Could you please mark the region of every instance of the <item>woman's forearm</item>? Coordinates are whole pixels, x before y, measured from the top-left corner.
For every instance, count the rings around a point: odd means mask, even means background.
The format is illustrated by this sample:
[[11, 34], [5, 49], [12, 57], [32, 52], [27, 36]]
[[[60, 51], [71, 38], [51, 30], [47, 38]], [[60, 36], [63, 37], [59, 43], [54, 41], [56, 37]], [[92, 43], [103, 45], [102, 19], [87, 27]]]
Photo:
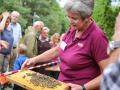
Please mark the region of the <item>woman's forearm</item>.
[[[94, 89], [99, 87], [100, 85], [100, 84], [102, 77], [102, 73], [101, 75], [97, 77], [89, 82], [85, 84], [86, 90]], [[108, 59], [108, 64], [107, 62], [106, 67], [111, 64], [115, 62], [116, 62], [117, 59], [120, 51], [120, 48], [119, 48], [115, 49], [115, 50], [111, 52], [110, 57]], [[105, 69], [104, 67], [103, 71]]]
[[102, 79], [102, 74], [100, 75], [94, 79], [85, 84], [84, 85], [86, 89], [87, 90], [92, 90], [96, 89], [100, 87], [101, 77]]
[[7, 18], [3, 18], [3, 19], [0, 23], [0, 32], [2, 32], [4, 30], [5, 26], [5, 25]]

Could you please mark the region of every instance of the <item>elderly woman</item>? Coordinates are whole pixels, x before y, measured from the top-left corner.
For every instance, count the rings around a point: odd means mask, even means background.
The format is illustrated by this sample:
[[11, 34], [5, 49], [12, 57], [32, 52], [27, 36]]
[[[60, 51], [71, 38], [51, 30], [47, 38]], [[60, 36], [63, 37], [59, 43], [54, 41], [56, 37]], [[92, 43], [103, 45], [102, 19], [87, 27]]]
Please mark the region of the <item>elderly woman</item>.
[[[48, 39], [49, 30], [50, 32], [49, 28], [45, 27], [43, 27], [41, 34], [38, 38], [38, 55], [42, 54], [43, 53], [51, 48], [50, 41], [49, 37]], [[45, 69], [47, 66], [43, 67], [42, 67], [35, 69], [35, 71], [40, 73], [48, 75], [48, 71], [45, 70]], [[40, 63], [38, 63], [35, 65], [46, 64], [44, 62]]]
[[64, 9], [66, 10], [66, 14], [65, 17], [69, 22], [71, 25], [67, 32], [65, 34], [63, 38], [61, 43], [54, 48], [48, 51], [43, 54], [27, 60], [26, 61], [22, 66], [22, 69], [26, 67], [32, 66], [37, 62], [45, 62], [55, 58], [59, 56], [61, 61], [60, 65], [60, 69], [59, 80], [65, 83], [71, 83], [73, 84], [68, 84], [71, 88], [71, 90], [99, 90], [100, 83], [102, 75], [101, 73], [107, 65], [108, 61], [107, 49], [108, 41], [106, 36], [104, 32], [97, 26], [92, 18], [90, 18], [94, 11], [94, 0], [67, 0], [66, 5], [65, 3]]
[[1, 73], [5, 73], [7, 70], [8, 65], [9, 61], [12, 56], [12, 48], [14, 39], [13, 36], [13, 32], [12, 28], [9, 27], [9, 23], [11, 22], [11, 17], [9, 13], [10, 12], [6, 12], [2, 13], [2, 15], [0, 17], [0, 32], [1, 36], [0, 34], [1, 40], [7, 41], [5, 42], [8, 42], [9, 46], [8, 49], [0, 51], [0, 71]]

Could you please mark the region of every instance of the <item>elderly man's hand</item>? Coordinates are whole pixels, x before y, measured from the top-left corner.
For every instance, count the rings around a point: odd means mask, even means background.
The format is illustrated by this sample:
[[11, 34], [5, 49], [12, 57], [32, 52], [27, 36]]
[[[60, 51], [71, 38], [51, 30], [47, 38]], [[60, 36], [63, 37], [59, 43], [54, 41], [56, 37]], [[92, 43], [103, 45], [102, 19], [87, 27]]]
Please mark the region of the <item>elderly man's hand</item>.
[[10, 44], [5, 41], [1, 40], [0, 41], [0, 51], [4, 49], [8, 49], [9, 45]]
[[120, 42], [120, 11], [116, 19], [115, 28], [115, 32], [113, 36], [112, 40], [116, 42]]

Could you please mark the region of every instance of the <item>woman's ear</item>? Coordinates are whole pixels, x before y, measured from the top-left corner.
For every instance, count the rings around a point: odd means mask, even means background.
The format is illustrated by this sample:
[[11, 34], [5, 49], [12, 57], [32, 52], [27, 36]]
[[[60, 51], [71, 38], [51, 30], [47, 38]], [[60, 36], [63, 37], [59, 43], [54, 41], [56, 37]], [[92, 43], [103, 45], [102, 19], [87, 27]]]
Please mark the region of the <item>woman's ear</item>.
[[85, 19], [85, 20], [87, 23], [90, 19], [91, 15], [88, 15]]

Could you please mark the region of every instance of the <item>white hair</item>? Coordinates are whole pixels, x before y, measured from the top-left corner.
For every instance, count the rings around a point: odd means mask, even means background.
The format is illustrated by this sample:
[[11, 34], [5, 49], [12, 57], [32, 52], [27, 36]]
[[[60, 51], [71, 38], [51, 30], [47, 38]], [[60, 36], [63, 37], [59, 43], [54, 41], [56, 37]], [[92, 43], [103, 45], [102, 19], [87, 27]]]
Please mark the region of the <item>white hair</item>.
[[13, 13], [17, 13], [19, 17], [20, 15], [21, 14], [17, 11], [13, 11], [11, 14], [12, 16]]
[[45, 24], [41, 21], [36, 21], [33, 26], [37, 26], [36, 25], [40, 26], [42, 23], [43, 25]]
[[48, 30], [49, 33], [50, 29], [46, 27], [43, 27], [42, 32], [44, 30]]
[[67, 10], [70, 10], [71, 13], [75, 13], [82, 17], [82, 19], [86, 19], [84, 18], [88, 15], [92, 15], [94, 11], [94, 0], [67, 0], [66, 5], [65, 3], [64, 8], [67, 12]]

